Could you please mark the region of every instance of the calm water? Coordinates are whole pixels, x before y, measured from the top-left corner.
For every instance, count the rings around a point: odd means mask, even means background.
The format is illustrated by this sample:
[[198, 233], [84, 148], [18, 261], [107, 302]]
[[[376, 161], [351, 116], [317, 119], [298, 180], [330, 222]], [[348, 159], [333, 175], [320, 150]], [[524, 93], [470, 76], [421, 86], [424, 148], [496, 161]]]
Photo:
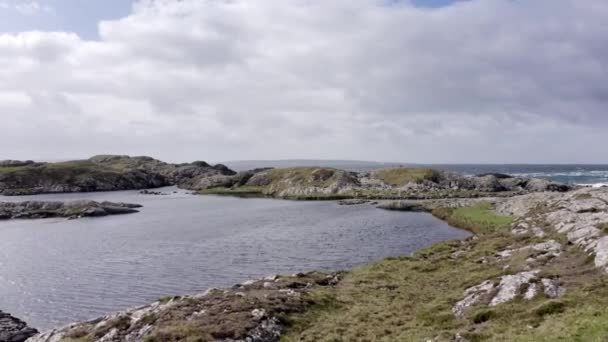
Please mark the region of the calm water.
[[[148, 303], [166, 295], [195, 293], [211, 287], [229, 286], [247, 279], [278, 273], [290, 273], [309, 270], [338, 270], [364, 264], [384, 256], [409, 254], [420, 248], [441, 240], [464, 238], [468, 233], [450, 227], [428, 214], [383, 211], [370, 205], [340, 206], [334, 202], [298, 202], [263, 199], [246, 199], [189, 195], [182, 193], [165, 196], [140, 195], [136, 192], [45, 195], [25, 198], [50, 200], [81, 199], [109, 200], [139, 203], [144, 205], [140, 213], [123, 216], [75, 220], [52, 219], [48, 220], [0, 222], [0, 309], [24, 319], [37, 329], [47, 329], [75, 321], [97, 317], [106, 313]], [[20, 200], [24, 198], [5, 198], [2, 200]]]

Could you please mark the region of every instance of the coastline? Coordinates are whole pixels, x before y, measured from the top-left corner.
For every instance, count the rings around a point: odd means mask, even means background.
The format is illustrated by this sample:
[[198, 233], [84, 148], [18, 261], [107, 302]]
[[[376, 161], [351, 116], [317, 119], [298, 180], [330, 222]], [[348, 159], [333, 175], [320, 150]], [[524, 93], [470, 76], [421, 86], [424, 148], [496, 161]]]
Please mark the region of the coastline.
[[[188, 164], [168, 164], [145, 157], [101, 156], [82, 162], [89, 167], [93, 160], [114, 171], [113, 177], [130, 177], [137, 173], [136, 182], [164, 177], [163, 181], [202, 195], [223, 195], [298, 200], [341, 200], [344, 205], [375, 201], [380, 209], [429, 212], [454, 227], [468, 230], [474, 235], [468, 239], [438, 243], [408, 256], [389, 257], [339, 274], [307, 273], [249, 281], [229, 289], [208, 291], [203, 294], [162, 299], [152, 304], [54, 330], [32, 338], [31, 342], [54, 341], [79, 342], [215, 340], [285, 341], [346, 339], [355, 340], [395, 339], [449, 341], [508, 340], [530, 338], [537, 340], [569, 333], [558, 329], [553, 333], [547, 328], [565, 320], [571, 326], [579, 323], [571, 321], [583, 302], [594, 309], [608, 297], [608, 287], [598, 285], [590, 291], [580, 283], [603, 284], [608, 257], [608, 188], [574, 187], [539, 179], [514, 177], [502, 174], [468, 176], [422, 168], [394, 168], [362, 173], [326, 168], [262, 169], [236, 173], [220, 165], [212, 167], [203, 162]], [[76, 186], [69, 180], [64, 184], [56, 184], [41, 192], [77, 192], [90, 190]], [[604, 313], [590, 310], [583, 315], [592, 323]], [[4, 180], [24, 170], [4, 169]], [[61, 164], [60, 172], [73, 172], [73, 163]], [[34, 173], [41, 166], [18, 166]], [[126, 183], [126, 189], [138, 188], [140, 183]], [[527, 325], [514, 326], [513, 317]], [[584, 300], [589, 294], [595, 302]], [[143, 194], [163, 195], [154, 191]]]
[[[342, 273], [337, 280], [333, 275], [321, 275], [322, 279], [336, 280], [321, 286], [315, 281], [304, 281], [281, 288], [276, 293], [290, 294], [298, 299], [298, 305], [285, 307], [282, 299], [269, 306], [256, 302], [259, 307], [234, 310], [236, 303], [258, 298], [258, 291], [277, 291], [273, 282], [278, 278], [290, 282], [310, 274], [252, 281], [218, 292], [220, 298], [209, 293], [172, 299], [171, 315], [166, 316], [163, 309], [156, 313], [173, 320], [145, 320], [133, 310], [70, 326], [29, 341], [47, 341], [48, 336], [72, 336], [64, 341], [96, 341], [181, 340], [203, 336], [216, 340], [225, 339], [259, 341], [329, 340], [333, 338], [368, 339], [373, 338], [448, 341], [504, 340], [551, 340], [575, 333], [586, 337], [597, 333], [596, 322], [604, 318], [603, 307], [608, 289], [603, 283], [605, 279], [603, 246], [604, 236], [600, 228], [588, 229], [588, 216], [608, 221], [608, 189], [586, 189], [567, 193], [539, 193], [510, 198], [427, 201], [422, 207], [397, 205], [392, 209], [429, 211], [454, 226], [471, 231], [475, 236], [464, 240], [442, 242], [421, 250], [411, 256], [391, 257]], [[248, 329], [236, 331], [233, 325], [208, 326], [206, 318], [191, 316], [197, 313], [204, 316], [210, 302], [227, 304], [228, 312], [243, 318], [231, 322], [247, 322]], [[571, 227], [568, 233], [556, 224], [555, 216], [568, 215], [581, 225]], [[555, 329], [566, 322], [573, 330]], [[163, 305], [159, 302], [148, 306], [158, 309]], [[182, 313], [175, 320], [175, 309]], [[298, 289], [297, 296], [288, 290]], [[550, 203], [562, 203], [557, 208]], [[584, 316], [585, 322], [576, 321]]]

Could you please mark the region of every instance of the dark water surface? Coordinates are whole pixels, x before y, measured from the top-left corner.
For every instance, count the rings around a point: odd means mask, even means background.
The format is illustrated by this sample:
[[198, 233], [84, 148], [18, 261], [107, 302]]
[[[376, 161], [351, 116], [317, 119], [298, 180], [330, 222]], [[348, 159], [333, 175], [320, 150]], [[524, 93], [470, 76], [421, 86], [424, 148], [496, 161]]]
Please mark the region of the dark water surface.
[[139, 214], [75, 220], [53, 219], [0, 222], [0, 309], [23, 319], [38, 329], [46, 329], [155, 301], [162, 296], [195, 293], [211, 287], [229, 286], [242, 281], [272, 274], [314, 270], [336, 270], [354, 267], [386, 256], [410, 254], [416, 250], [442, 240], [464, 238], [468, 233], [451, 227], [427, 214], [383, 211], [370, 205], [340, 206], [334, 202], [297, 202], [267, 199], [243, 199], [226, 197], [194, 196], [181, 193], [164, 196], [141, 195], [137, 192], [47, 195], [22, 198], [2, 198], [2, 200], [50, 200], [85, 199], [122, 201], [144, 204]]

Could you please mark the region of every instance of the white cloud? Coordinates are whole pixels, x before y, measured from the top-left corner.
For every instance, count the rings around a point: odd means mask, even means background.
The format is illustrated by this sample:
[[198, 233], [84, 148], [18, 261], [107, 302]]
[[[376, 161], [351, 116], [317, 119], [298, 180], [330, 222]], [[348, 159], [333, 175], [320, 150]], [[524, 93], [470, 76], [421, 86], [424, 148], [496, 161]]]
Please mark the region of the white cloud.
[[[86, 41], [71, 33], [28, 32], [0, 35], [0, 115], [12, 133], [0, 137], [0, 153], [14, 157], [70, 157], [102, 152], [149, 154], [168, 159], [236, 159], [317, 157], [412, 161], [487, 162], [605, 161], [608, 153], [589, 148], [606, 142], [603, 132], [608, 128], [606, 79], [608, 67], [608, 5], [605, 1], [545, 0], [528, 1], [474, 0], [439, 9], [420, 9], [405, 3], [390, 6], [379, 0], [346, 1], [222, 0], [140, 1], [128, 18], [100, 23], [100, 41]], [[8, 110], [3, 93], [26, 95], [31, 101]]]

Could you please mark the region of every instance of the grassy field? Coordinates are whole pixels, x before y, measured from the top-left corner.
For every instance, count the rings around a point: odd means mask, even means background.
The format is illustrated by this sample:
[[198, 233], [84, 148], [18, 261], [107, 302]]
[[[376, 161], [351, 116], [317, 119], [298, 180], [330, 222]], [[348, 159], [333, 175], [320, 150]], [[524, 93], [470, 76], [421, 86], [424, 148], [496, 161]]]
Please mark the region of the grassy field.
[[[494, 214], [490, 203], [482, 203], [474, 207], [437, 210], [435, 214], [462, 228], [476, 233], [476, 239], [440, 243], [420, 251], [413, 256], [388, 258], [350, 272], [336, 288], [309, 293], [309, 300], [312, 306], [306, 313], [289, 317], [290, 328], [282, 341], [452, 341], [457, 334], [472, 341], [608, 341], [608, 286], [606, 276], [595, 268], [585, 253], [571, 246], [560, 256], [548, 262], [542, 269], [543, 276], [560, 278], [567, 289], [566, 296], [553, 300], [538, 296], [529, 302], [521, 299], [494, 307], [483, 305], [471, 308], [463, 318], [456, 318], [452, 312], [453, 305], [462, 298], [465, 289], [488, 279], [497, 279], [502, 275], [515, 273], [524, 269], [528, 251], [514, 256], [506, 265], [480, 261], [492, 257], [498, 250], [538, 242], [537, 238], [530, 236], [514, 236], [507, 232], [512, 218]], [[551, 236], [557, 240], [564, 237]]]

